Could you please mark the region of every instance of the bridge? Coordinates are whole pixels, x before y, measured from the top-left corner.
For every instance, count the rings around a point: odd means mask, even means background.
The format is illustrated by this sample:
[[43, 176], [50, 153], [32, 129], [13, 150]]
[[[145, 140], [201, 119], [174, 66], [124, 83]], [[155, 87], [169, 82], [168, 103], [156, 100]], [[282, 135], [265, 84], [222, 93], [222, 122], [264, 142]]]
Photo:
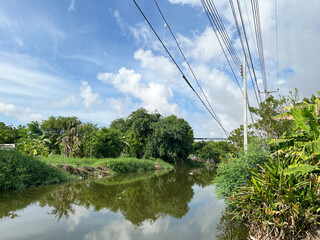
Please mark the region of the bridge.
[[200, 141], [229, 141], [228, 138], [194, 138], [194, 141], [197, 141], [195, 142]]

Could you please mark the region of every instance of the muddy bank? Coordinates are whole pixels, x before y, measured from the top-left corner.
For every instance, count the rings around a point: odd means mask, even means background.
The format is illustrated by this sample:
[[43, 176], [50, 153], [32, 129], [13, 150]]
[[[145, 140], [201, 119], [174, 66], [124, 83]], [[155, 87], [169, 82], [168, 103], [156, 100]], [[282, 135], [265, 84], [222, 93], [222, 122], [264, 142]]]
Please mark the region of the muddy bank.
[[[74, 167], [70, 165], [66, 164], [61, 164], [63, 165], [57, 165], [58, 168], [62, 170], [71, 174], [76, 175], [83, 177], [104, 177], [110, 175], [114, 174], [113, 173], [108, 167], [104, 166], [94, 167], [80, 166]], [[163, 170], [163, 168], [159, 163], [155, 163], [155, 170], [158, 171]]]
[[58, 165], [57, 167], [62, 170], [74, 175], [78, 175], [84, 177], [90, 177], [88, 176], [97, 177], [101, 177], [111, 175], [111, 170], [105, 166], [94, 167], [90, 167], [82, 166], [75, 167], [65, 164], [61, 165]]

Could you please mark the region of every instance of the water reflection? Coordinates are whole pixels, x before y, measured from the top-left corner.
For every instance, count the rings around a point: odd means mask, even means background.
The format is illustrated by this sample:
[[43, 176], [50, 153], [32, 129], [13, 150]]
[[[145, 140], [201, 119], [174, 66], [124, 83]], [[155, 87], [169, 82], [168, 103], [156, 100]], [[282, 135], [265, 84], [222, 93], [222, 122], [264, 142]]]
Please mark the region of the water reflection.
[[[68, 184], [49, 193], [39, 200], [41, 207], [48, 206], [54, 209], [49, 213], [55, 216], [59, 220], [63, 217], [67, 218], [74, 213], [74, 204], [88, 208], [91, 207], [96, 211], [100, 211], [106, 209], [112, 212], [116, 212], [120, 211], [126, 219], [136, 226], [140, 226], [143, 221], [148, 220], [152, 222], [162, 216], [169, 215], [175, 218], [182, 218], [189, 210], [188, 205], [194, 194], [192, 189], [193, 181], [190, 179], [185, 171], [173, 171], [161, 176], [146, 177], [142, 174], [135, 175], [138, 179], [137, 181], [121, 182], [121, 176], [111, 179], [91, 181]], [[134, 175], [127, 175], [130, 180]]]
[[[215, 198], [212, 182], [215, 173], [203, 169], [193, 170], [193, 175], [184, 170], [176, 170], [169, 172], [135, 174], [128, 174], [101, 180], [90, 180], [68, 184], [31, 189], [21, 192], [0, 192], [0, 239], [131, 239], [229, 239], [224, 237], [223, 222], [220, 228], [222, 234], [215, 236], [217, 234], [216, 227], [219, 223], [224, 206], [224, 202]], [[18, 234], [14, 229], [21, 229]], [[37, 225], [44, 226], [37, 229]]]

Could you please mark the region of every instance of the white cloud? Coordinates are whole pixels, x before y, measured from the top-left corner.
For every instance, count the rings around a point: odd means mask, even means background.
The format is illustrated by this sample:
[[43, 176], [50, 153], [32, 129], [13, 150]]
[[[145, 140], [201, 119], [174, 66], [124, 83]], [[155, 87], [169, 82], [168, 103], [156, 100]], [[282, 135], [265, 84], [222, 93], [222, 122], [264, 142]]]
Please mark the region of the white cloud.
[[70, 7], [69, 5], [68, 12], [74, 11], [72, 10], [75, 10], [74, 4], [75, 6], [75, 0], [71, 0]]
[[164, 78], [166, 81], [166, 83], [171, 83], [178, 84], [180, 85], [182, 78], [181, 74], [179, 74], [179, 72], [174, 64], [167, 58], [163, 56], [156, 56], [149, 50], [138, 49], [134, 54], [134, 58], [139, 60], [141, 61], [141, 65], [142, 67], [150, 69], [154, 71], [157, 75], [162, 77], [161, 80]]
[[4, 114], [6, 116], [11, 116], [16, 118], [20, 121], [24, 123], [27, 123], [33, 121], [40, 121], [44, 119], [46, 117], [39, 113], [35, 113], [34, 111], [29, 108], [24, 108], [16, 107], [16, 106], [12, 104], [8, 104], [1, 102], [0, 103], [0, 114]]
[[79, 103], [79, 98], [78, 100], [75, 96], [71, 95], [72, 96], [69, 96], [59, 101], [52, 101], [52, 106], [57, 107], [68, 107], [76, 105]]
[[170, 104], [169, 100], [170, 101], [173, 97], [173, 92], [171, 88], [159, 83], [154, 82], [150, 82], [147, 84], [141, 83], [142, 76], [134, 71], [122, 67], [116, 74], [107, 72], [108, 73], [99, 73], [97, 77], [100, 80], [105, 83], [109, 83], [122, 92], [122, 93], [129, 94], [134, 97], [141, 100], [143, 107], [150, 111], [158, 110], [160, 112], [164, 114], [173, 114], [178, 112], [178, 108], [177, 104]]
[[68, 220], [67, 222], [68, 226], [67, 231], [68, 232], [74, 231], [79, 224], [81, 219], [90, 217], [89, 216], [90, 210], [89, 210], [84, 207], [79, 206], [75, 205], [73, 205], [74, 213], [70, 215]]
[[116, 111], [117, 115], [121, 117], [125, 117], [128, 116], [131, 109], [134, 109], [134, 104], [129, 96], [127, 96], [123, 98], [109, 98], [106, 100], [108, 105], [112, 110]]
[[83, 99], [84, 106], [87, 108], [89, 108], [93, 106], [97, 105], [101, 103], [101, 99], [99, 98], [99, 94], [97, 93], [92, 93], [92, 89], [87, 81], [81, 81], [80, 91], [80, 95]]
[[189, 4], [193, 6], [201, 6], [201, 1], [199, 0], [169, 0], [170, 3], [175, 4], [180, 4], [184, 5], [185, 4]]

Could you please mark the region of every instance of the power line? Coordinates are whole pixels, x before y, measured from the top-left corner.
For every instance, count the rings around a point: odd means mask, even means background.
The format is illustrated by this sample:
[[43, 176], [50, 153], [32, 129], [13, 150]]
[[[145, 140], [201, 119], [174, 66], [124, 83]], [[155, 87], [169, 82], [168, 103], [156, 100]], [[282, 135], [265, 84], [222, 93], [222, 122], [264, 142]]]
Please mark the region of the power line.
[[278, 15], [277, 4], [277, 0], [275, 0], [275, 10], [276, 26], [276, 51], [277, 57], [276, 55], [277, 59], [276, 65], [277, 73], [276, 78], [278, 81], [279, 73], [279, 58], [278, 43]]
[[203, 90], [195, 74], [183, 52], [178, 41], [173, 32], [168, 22], [164, 16], [159, 6], [157, 1], [155, 0], [154, 1], [155, 3], [158, 9], [158, 10], [162, 17], [171, 34], [174, 39], [179, 50], [183, 58], [187, 64], [194, 78], [197, 83], [197, 84], [206, 100], [211, 110], [218, 121], [221, 125], [221, 123], [217, 115], [213, 109], [213, 108], [210, 103], [207, 97], [207, 96]]
[[221, 123], [218, 117], [210, 103], [197, 78], [195, 75], [195, 74], [184, 54], [180, 46], [180, 45], [177, 40], [169, 24], [163, 14], [156, 0], [154, 0], [155, 4], [156, 4], [157, 8], [163, 19], [171, 34], [174, 39], [179, 50], [184, 59], [188, 66], [197, 84], [204, 96], [211, 110], [215, 116], [217, 121], [218, 121], [220, 125]]
[[185, 76], [183, 72], [165, 45], [162, 41], [157, 33], [145, 15], [141, 9], [138, 4], [135, 0], [133, 0], [133, 1], [140, 12], [158, 39], [168, 54], [171, 59], [174, 63], [182, 75], [183, 78], [188, 85], [197, 96], [202, 103], [217, 123], [218, 123], [225, 133], [228, 138], [229, 136], [229, 134], [221, 124], [215, 117], [208, 107], [204, 102]]
[[[248, 54], [250, 58], [252, 68], [258, 92], [259, 92], [259, 90], [258, 86], [255, 72], [254, 67], [252, 60], [251, 54], [248, 42], [246, 32], [244, 27], [244, 23], [242, 18], [241, 9], [240, 9], [238, 0], [237, 0], [239, 11], [241, 15], [242, 28], [245, 36], [246, 43]], [[233, 1], [234, 0], [229, 0], [230, 5], [232, 10], [233, 15], [236, 25], [237, 30], [239, 35], [240, 40], [244, 55], [246, 55], [245, 47], [243, 41], [241, 34], [241, 33], [238, 22], [237, 17], [234, 6]], [[246, 64], [248, 67], [250, 77], [251, 81], [254, 91], [255, 95], [258, 105], [259, 105], [259, 98], [260, 100], [261, 102], [260, 95], [258, 100], [258, 97], [251, 72], [248, 61], [248, 57], [246, 57]]]
[[[233, 75], [241, 92], [244, 98], [245, 96], [245, 95], [241, 87], [237, 77], [235, 73], [227, 55], [218, 36], [217, 32], [215, 28], [216, 25], [214, 21], [214, 17], [212, 16], [212, 12], [210, 12], [207, 2], [209, 0], [201, 0], [203, 6], [206, 14], [212, 27], [214, 32], [223, 51], [225, 57], [227, 61]], [[253, 117], [251, 112], [250, 113], [251, 119], [253, 126], [254, 124], [254, 122]], [[247, 104], [249, 108], [250, 106], [249, 101], [247, 101]], [[211, 4], [214, 5], [214, 3]], [[222, 21], [221, 23], [223, 24]], [[211, 9], [212, 11], [212, 8]], [[240, 72], [240, 69], [239, 70]]]
[[212, 17], [213, 22], [216, 27], [216, 28], [228, 51], [238, 69], [240, 72], [240, 67], [242, 63], [238, 56], [238, 55], [235, 49], [234, 48], [229, 36], [225, 28], [220, 16], [214, 3], [213, 2], [213, 1], [208, 0], [204, 2], [206, 2], [207, 8], [209, 11]]
[[263, 83], [264, 87], [264, 91], [267, 91], [267, 81], [266, 77], [265, 64], [263, 48], [263, 44], [261, 30], [260, 13], [259, 9], [259, 5], [258, 0], [251, 0], [252, 11], [253, 15], [255, 29], [257, 44], [259, 56], [261, 70]]

